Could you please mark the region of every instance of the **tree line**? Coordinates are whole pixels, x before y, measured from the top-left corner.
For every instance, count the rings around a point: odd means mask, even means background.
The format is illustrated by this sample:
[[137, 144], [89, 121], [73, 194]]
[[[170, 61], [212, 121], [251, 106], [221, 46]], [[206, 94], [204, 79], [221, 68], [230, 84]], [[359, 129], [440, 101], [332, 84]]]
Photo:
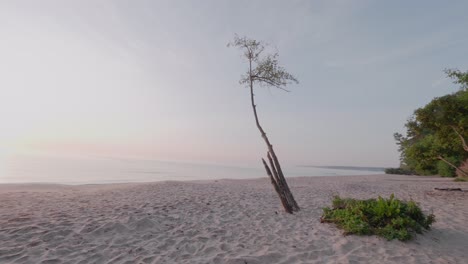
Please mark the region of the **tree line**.
[[405, 125], [406, 131], [406, 136], [395, 132], [394, 137], [399, 148], [401, 164], [400, 168], [387, 170], [388, 173], [428, 175], [439, 175], [447, 177], [468, 177], [468, 148], [467, 144], [468, 130], [468, 72], [463, 72], [456, 69], [449, 69], [444, 72], [456, 83], [460, 85], [459, 91], [450, 94], [435, 98], [425, 106], [415, 110], [413, 115], [409, 118]]

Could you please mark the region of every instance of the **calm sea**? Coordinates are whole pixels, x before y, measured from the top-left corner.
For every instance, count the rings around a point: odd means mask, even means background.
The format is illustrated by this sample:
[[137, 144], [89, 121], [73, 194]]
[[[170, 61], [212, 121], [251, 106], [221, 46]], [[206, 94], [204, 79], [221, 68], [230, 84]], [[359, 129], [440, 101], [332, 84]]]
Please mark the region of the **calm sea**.
[[[171, 180], [183, 181], [188, 180], [223, 179], [223, 178], [240, 179], [266, 177], [264, 169], [260, 167], [244, 167], [170, 162], [150, 160], [104, 158], [68, 157], [46, 156], [16, 155], [0, 159], [0, 183], [49, 183], [72, 184], [92, 184], [138, 182], [147, 182]], [[325, 176], [348, 175], [378, 174], [383, 172], [360, 170], [350, 170], [292, 166], [282, 168], [286, 177], [303, 176]]]

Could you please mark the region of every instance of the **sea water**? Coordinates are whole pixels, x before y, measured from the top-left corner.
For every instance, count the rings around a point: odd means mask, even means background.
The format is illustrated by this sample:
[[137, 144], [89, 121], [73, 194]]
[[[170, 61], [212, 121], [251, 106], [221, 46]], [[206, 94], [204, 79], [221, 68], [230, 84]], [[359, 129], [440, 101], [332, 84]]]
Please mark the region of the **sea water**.
[[[98, 157], [78, 157], [43, 155], [12, 155], [0, 158], [0, 183], [47, 183], [70, 184], [93, 184], [139, 182], [148, 182], [174, 180], [178, 181], [220, 179], [242, 179], [267, 177], [263, 167], [235, 166], [231, 166], [211, 164], [201, 164], [186, 162], [175, 162], [141, 159], [110, 158]], [[383, 172], [365, 170], [351, 170], [322, 168], [298, 166], [286, 166], [282, 169], [286, 177], [303, 176], [325, 176], [378, 174]]]

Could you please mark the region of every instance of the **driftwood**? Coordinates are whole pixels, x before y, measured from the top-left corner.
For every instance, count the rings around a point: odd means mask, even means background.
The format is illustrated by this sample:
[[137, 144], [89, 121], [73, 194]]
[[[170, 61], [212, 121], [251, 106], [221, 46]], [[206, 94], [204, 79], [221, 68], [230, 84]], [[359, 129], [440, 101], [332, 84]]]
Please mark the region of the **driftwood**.
[[275, 190], [279, 196], [280, 199], [283, 206], [283, 207], [287, 213], [293, 213], [292, 209], [287, 202], [285, 197], [282, 191], [278, 185], [274, 176], [273, 176], [271, 171], [269, 167], [263, 158], [262, 157], [262, 161], [269, 177], [270, 177], [272, 185], [273, 185]]
[[434, 188], [435, 190], [444, 191], [464, 191], [460, 188]]

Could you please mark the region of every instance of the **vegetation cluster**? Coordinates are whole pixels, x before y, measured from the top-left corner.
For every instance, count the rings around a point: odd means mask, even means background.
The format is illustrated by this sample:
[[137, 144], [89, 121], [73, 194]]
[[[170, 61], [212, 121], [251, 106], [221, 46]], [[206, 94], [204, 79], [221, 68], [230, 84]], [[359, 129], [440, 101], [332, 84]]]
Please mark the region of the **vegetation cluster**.
[[460, 90], [454, 93], [435, 98], [425, 106], [416, 110], [413, 116], [409, 119], [405, 125], [406, 129], [406, 136], [395, 132], [394, 136], [401, 154], [401, 171], [389, 170], [388, 173], [403, 172], [400, 174], [408, 174], [405, 172], [411, 172], [420, 175], [438, 175], [446, 177], [453, 177], [457, 175], [460, 177], [468, 177], [468, 172], [466, 169], [468, 162], [468, 148], [465, 140], [468, 136], [468, 72], [462, 72], [458, 70], [446, 70], [448, 77], [454, 78], [454, 83], [460, 84]]
[[335, 197], [332, 203], [332, 208], [323, 208], [323, 214], [321, 218], [321, 222], [330, 223], [334, 223], [340, 228], [344, 230], [344, 234], [369, 235], [376, 235], [384, 237], [388, 240], [397, 239], [401, 241], [406, 241], [411, 239], [415, 233], [421, 233], [425, 230], [428, 230], [435, 221], [435, 217], [433, 214], [425, 215], [417, 204], [413, 201], [406, 202], [394, 198], [393, 193], [388, 200], [381, 197], [376, 199], [360, 200], [345, 198]]
[[399, 167], [401, 168], [386, 168], [385, 170], [385, 174], [390, 174], [407, 175], [413, 175], [417, 174], [413, 171], [408, 169], [403, 168]]

